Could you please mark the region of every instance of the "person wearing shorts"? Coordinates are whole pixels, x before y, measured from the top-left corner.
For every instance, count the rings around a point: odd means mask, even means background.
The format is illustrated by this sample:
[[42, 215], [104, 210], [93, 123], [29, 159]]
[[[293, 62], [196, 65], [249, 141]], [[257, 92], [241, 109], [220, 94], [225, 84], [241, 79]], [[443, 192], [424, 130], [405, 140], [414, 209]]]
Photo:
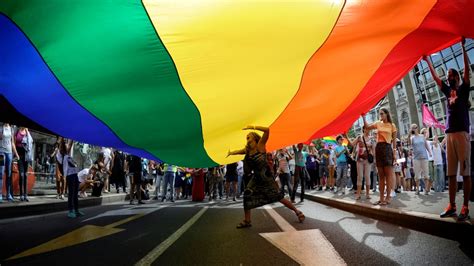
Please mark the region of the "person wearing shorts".
[[461, 79], [458, 71], [454, 69], [449, 69], [447, 79], [449, 86], [438, 77], [430, 60], [425, 55], [423, 58], [428, 64], [431, 73], [438, 86], [446, 97], [447, 101], [446, 145], [447, 169], [447, 174], [449, 181], [449, 203], [446, 209], [440, 215], [441, 218], [455, 216], [457, 215], [455, 199], [457, 188], [456, 175], [459, 167], [459, 174], [463, 176], [464, 186], [464, 194], [463, 205], [461, 211], [457, 217], [458, 221], [464, 221], [469, 219], [469, 211], [468, 207], [471, 190], [471, 167], [470, 163], [471, 147], [469, 132], [470, 123], [469, 118], [469, 111], [471, 104], [469, 100], [470, 88], [470, 66], [465, 47], [465, 39], [463, 36], [461, 44], [464, 60], [464, 65], [463, 82], [461, 85]]
[[425, 183], [426, 187], [425, 191], [425, 195], [429, 195], [431, 179], [430, 181], [429, 168], [428, 157], [431, 156], [431, 151], [427, 141], [424, 135], [419, 133], [417, 124], [412, 124], [410, 132], [409, 141], [413, 148], [413, 166], [414, 170], [416, 187], [415, 192], [416, 195], [419, 195], [419, 191], [420, 179], [424, 178]]

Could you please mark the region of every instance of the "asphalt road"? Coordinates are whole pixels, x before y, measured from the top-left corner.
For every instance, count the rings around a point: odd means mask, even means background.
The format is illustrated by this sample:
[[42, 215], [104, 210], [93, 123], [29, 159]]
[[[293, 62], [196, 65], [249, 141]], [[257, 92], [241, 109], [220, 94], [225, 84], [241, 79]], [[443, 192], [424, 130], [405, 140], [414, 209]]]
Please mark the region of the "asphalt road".
[[[279, 204], [271, 205], [277, 213], [260, 208], [252, 212], [252, 228], [236, 229], [236, 224], [243, 219], [242, 202], [195, 203], [188, 201], [179, 201], [175, 203], [152, 202], [142, 205], [114, 204], [84, 209], [86, 216], [70, 220], [64, 212], [40, 216], [6, 220], [0, 220], [0, 265], [139, 265], [202, 265], [298, 265], [301, 257], [309, 255], [312, 263], [321, 264], [323, 256], [339, 257], [348, 265], [381, 265], [412, 264], [474, 265], [474, 243], [467, 244], [434, 236], [339, 210], [309, 201], [298, 204], [307, 217], [301, 225], [294, 214]], [[274, 243], [264, 237], [264, 233], [283, 232], [281, 239], [292, 247], [293, 251]], [[301, 234], [312, 235], [317, 230], [325, 237], [301, 238]], [[278, 219], [287, 222], [290, 232], [276, 223]], [[332, 254], [326, 244], [333, 247], [336, 251]]]

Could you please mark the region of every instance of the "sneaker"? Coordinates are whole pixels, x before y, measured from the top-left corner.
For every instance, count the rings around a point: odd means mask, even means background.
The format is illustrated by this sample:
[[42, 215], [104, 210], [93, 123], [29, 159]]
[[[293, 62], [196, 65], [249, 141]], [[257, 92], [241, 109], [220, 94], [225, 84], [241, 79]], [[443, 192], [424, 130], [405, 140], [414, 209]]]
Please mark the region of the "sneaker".
[[425, 191], [424, 195], [429, 195], [429, 192], [427, 191]]
[[29, 202], [29, 198], [26, 196], [24, 196], [24, 201]]
[[81, 211], [77, 210], [75, 213], [75, 215], [78, 217], [86, 215]]
[[419, 195], [421, 193], [417, 190], [416, 189], [415, 195]]
[[318, 188], [318, 191], [322, 191], [322, 186]]
[[140, 200], [141, 201], [138, 201], [139, 206], [140, 205], [145, 204], [144, 202]]
[[233, 197], [233, 201], [236, 201], [236, 197]]
[[64, 195], [61, 194], [59, 198], [59, 199], [64, 200]]
[[22, 201], [23, 203], [24, 199], [23, 196], [20, 196], [20, 201]]
[[57, 194], [56, 199], [60, 199], [60, 195], [58, 195]]
[[4, 202], [3, 201], [3, 198], [1, 194], [0, 196], [0, 203]]
[[464, 221], [470, 219], [468, 206], [463, 205], [460, 213], [457, 218], [458, 221]]
[[13, 202], [14, 200], [14, 198], [10, 195], [8, 195], [7, 199], [9, 202]]
[[444, 212], [441, 213], [440, 216], [442, 218], [455, 216], [456, 214], [456, 206], [451, 204], [449, 204], [447, 208], [445, 208]]
[[67, 217], [72, 218], [76, 218], [77, 216], [75, 212], [70, 211], [67, 216]]

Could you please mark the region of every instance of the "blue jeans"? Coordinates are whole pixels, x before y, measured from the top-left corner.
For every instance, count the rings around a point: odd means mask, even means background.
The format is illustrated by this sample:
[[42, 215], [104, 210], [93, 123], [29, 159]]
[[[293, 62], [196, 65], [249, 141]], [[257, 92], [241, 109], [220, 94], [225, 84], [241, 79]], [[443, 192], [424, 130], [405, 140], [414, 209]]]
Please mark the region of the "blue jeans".
[[69, 175], [66, 177], [68, 189], [68, 208], [70, 212], [74, 211], [78, 211], [78, 194], [79, 186], [78, 175], [76, 174], [71, 174], [73, 175]]
[[155, 195], [157, 198], [160, 194], [161, 190], [161, 185], [163, 178], [163, 176], [161, 175], [157, 175], [155, 181], [155, 186], [156, 186], [155, 191]]
[[174, 185], [175, 173], [173, 172], [165, 172], [164, 178], [164, 182], [162, 194], [162, 196], [163, 200], [166, 196], [168, 188], [168, 184], [170, 187], [170, 192], [171, 194], [170, 199], [173, 200], [174, 189]]
[[443, 165], [435, 165], [434, 174], [434, 186], [435, 192], [440, 192], [444, 191], [445, 185], [445, 177], [443, 167]]
[[347, 175], [348, 171], [348, 164], [346, 163], [337, 163], [336, 176], [336, 185], [338, 189], [345, 188], [347, 187], [347, 183], [348, 179]]
[[5, 172], [6, 176], [6, 196], [10, 198], [13, 194], [12, 183], [12, 178], [11, 174], [12, 170], [12, 153], [6, 153], [0, 152], [0, 155], [2, 155], [5, 157], [4, 160], [4, 166], [0, 166], [0, 194], [2, 193], [3, 189], [3, 175]]
[[291, 197], [292, 193], [292, 188], [290, 184], [291, 177], [289, 173], [280, 173], [279, 176], [280, 182], [281, 184], [280, 193], [284, 195], [285, 193], [285, 186], [286, 186]]

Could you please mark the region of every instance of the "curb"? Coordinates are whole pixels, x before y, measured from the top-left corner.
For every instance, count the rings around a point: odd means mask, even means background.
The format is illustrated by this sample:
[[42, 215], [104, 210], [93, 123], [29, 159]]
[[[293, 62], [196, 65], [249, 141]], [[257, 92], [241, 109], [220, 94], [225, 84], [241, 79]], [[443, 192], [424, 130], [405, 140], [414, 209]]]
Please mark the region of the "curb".
[[[0, 219], [16, 218], [21, 217], [37, 215], [45, 214], [54, 212], [67, 211], [68, 209], [68, 204], [67, 200], [62, 200], [55, 202], [43, 202], [27, 204], [16, 204], [9, 206], [5, 206], [0, 208]], [[79, 205], [81, 208], [88, 207], [104, 205], [104, 204], [117, 202], [126, 200], [127, 194], [119, 194], [115, 195], [111, 195], [99, 197], [79, 198]]]
[[423, 213], [414, 211], [404, 211], [399, 209], [395, 209], [383, 206], [375, 206], [370, 204], [354, 202], [341, 199], [336, 199], [318, 195], [305, 194], [305, 199], [309, 200], [349, 212], [362, 215], [371, 218], [399, 225], [411, 229], [454, 240], [469, 240], [474, 234], [474, 227], [472, 220], [467, 222], [457, 222], [454, 217], [448, 218], [440, 218], [439, 215]]

